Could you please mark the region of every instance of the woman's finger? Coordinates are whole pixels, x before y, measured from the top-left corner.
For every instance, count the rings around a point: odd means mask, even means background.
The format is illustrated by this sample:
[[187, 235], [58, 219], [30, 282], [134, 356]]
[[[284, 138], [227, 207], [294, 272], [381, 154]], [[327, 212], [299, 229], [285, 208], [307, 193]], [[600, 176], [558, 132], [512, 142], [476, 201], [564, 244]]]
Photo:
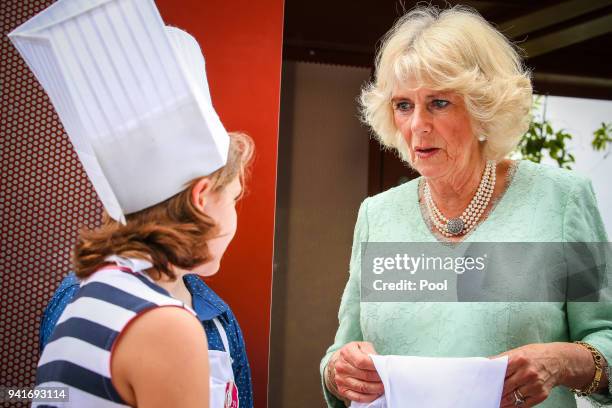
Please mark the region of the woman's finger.
[[373, 371], [377, 371], [372, 360], [367, 353], [362, 350], [370, 350], [374, 351], [373, 347], [365, 345], [362, 343], [356, 343], [351, 343], [340, 350], [340, 357], [348, 363], [354, 367], [362, 370]]
[[500, 407], [501, 408], [513, 408], [516, 406], [515, 403], [515, 398], [514, 396], [511, 392], [510, 394], [503, 396], [501, 400]]
[[515, 373], [510, 379], [506, 380], [502, 394], [502, 402], [500, 408], [513, 407], [516, 400], [515, 393], [518, 389], [519, 395], [526, 401], [522, 408], [528, 408], [537, 404], [543, 401], [547, 398], [549, 393], [544, 389], [542, 384], [538, 382], [528, 380], [529, 377], [526, 373], [522, 372]]
[[505, 380], [502, 392], [502, 396], [505, 397], [509, 395], [512, 396], [512, 394], [516, 389], [522, 385], [523, 385], [523, 382], [519, 373], [515, 373], [515, 374]]
[[528, 378], [525, 372], [529, 365], [528, 359], [522, 355], [517, 355], [509, 359], [502, 395], [504, 396], [510, 393], [520, 386], [530, 382], [531, 378]]
[[529, 364], [528, 358], [521, 354], [512, 354], [512, 353], [508, 355], [508, 362], [506, 372], [506, 378], [507, 378], [515, 374], [519, 370]]
[[369, 355], [372, 354], [378, 354], [374, 348], [373, 344], [369, 342], [361, 342], [357, 343], [358, 348], [364, 353]]
[[372, 382], [381, 382], [379, 375], [376, 371], [366, 370], [361, 369], [354, 366], [350, 363], [345, 360], [340, 356], [336, 362], [334, 367], [336, 377], [340, 376], [343, 377], [352, 377], [360, 380]]
[[370, 394], [378, 396], [382, 395], [384, 392], [384, 388], [382, 383], [378, 382], [374, 382], [364, 381], [357, 379], [353, 377], [338, 377], [336, 380], [336, 384], [339, 390], [341, 388], [345, 388], [356, 392], [362, 394], [368, 395]]
[[[525, 397], [524, 400], [525, 401], [523, 405], [520, 405], [521, 408], [530, 408], [536, 406], [542, 402], [547, 398], [541, 395], [534, 397]], [[516, 408], [515, 402], [515, 398], [512, 394], [502, 399], [500, 406], [500, 408]]]
[[[516, 399], [512, 393], [502, 398], [500, 405], [500, 408], [514, 408], [516, 407], [515, 403]], [[529, 408], [536, 404], [532, 403], [532, 399], [528, 397], [525, 397], [524, 400], [525, 401], [523, 405], [520, 405], [521, 408]]]
[[528, 406], [533, 406], [547, 399], [549, 394], [549, 390], [542, 384], [537, 382], [528, 382], [518, 388], [520, 392], [525, 398], [529, 402]]
[[361, 394], [352, 390], [351, 390], [346, 389], [345, 392], [340, 391], [344, 397], [354, 402], [359, 402], [368, 403], [373, 401], [377, 399], [379, 397], [378, 396], [370, 394]]

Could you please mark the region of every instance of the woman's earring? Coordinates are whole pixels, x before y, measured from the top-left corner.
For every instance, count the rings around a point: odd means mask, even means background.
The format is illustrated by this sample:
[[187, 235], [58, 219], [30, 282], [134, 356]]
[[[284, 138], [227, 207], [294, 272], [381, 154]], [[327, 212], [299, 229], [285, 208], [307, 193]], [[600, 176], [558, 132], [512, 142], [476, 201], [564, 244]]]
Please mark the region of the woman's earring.
[[485, 142], [487, 140], [487, 136], [485, 135], [480, 135], [478, 138], [479, 141], [481, 142]]

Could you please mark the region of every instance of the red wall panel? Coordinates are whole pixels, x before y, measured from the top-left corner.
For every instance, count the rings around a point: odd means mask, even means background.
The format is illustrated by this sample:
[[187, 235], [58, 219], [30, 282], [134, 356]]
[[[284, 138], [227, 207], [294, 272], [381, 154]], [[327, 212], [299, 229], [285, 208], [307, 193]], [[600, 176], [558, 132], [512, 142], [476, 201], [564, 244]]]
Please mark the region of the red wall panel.
[[242, 327], [253, 374], [255, 407], [267, 406], [267, 392], [274, 223], [278, 128], [282, 47], [283, 0], [232, 0], [186, 0], [179, 2], [172, 0], [158, 0], [157, 4], [166, 24], [185, 29], [197, 38], [206, 58], [207, 72], [213, 103], [227, 130], [241, 130], [252, 136], [256, 144], [256, 158], [248, 186], [248, 194], [239, 205], [239, 223], [238, 232], [223, 260], [219, 275], [206, 280], [232, 307]]

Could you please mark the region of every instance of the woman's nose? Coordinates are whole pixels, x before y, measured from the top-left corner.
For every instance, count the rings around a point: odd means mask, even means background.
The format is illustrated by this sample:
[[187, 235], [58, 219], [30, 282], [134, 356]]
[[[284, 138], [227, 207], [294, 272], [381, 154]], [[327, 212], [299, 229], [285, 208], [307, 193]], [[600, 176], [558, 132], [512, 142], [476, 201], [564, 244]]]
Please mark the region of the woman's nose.
[[412, 116], [411, 125], [411, 130], [413, 134], [427, 134], [431, 132], [433, 125], [431, 112], [422, 105], [417, 105], [414, 109]]

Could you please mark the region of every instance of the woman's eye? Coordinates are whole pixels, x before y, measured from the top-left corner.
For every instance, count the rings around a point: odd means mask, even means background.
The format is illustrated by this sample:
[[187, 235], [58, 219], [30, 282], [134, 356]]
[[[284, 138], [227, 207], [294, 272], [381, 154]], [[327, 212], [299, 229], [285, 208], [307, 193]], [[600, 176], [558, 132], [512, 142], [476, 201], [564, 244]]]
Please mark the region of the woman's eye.
[[432, 101], [432, 105], [436, 108], [441, 109], [447, 107], [450, 103], [449, 101], [440, 99], [436, 99]]
[[402, 102], [397, 102], [395, 105], [396, 110], [402, 111], [406, 111], [411, 109], [411, 105], [410, 103], [405, 101], [400, 101]]

